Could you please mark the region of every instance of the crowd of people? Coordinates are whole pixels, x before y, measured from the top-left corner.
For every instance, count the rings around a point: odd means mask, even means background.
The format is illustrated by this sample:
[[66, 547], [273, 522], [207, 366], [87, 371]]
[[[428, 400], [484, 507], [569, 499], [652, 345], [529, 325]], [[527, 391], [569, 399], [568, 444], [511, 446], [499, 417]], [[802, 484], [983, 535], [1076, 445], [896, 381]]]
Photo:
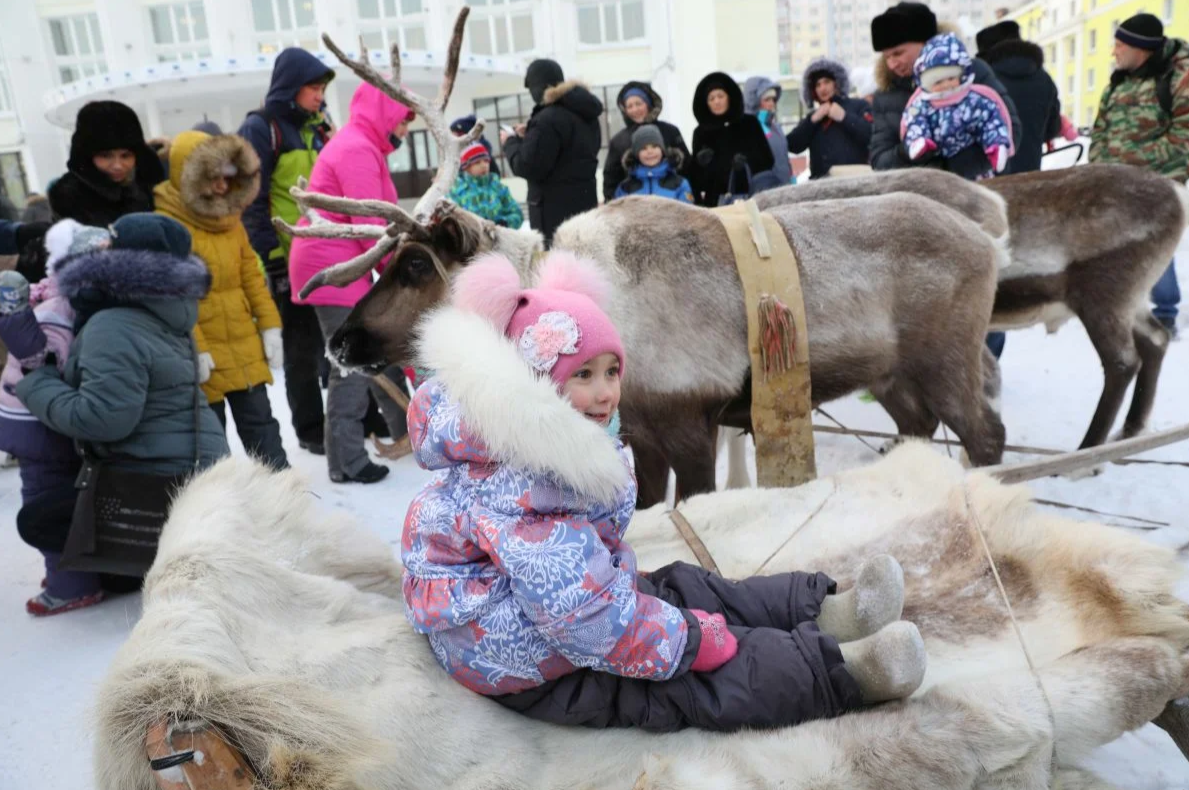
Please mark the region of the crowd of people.
[[[276, 232], [273, 216], [297, 226], [309, 224], [289, 190], [305, 178], [313, 191], [363, 200], [398, 201], [387, 163], [417, 117], [410, 109], [365, 82], [354, 91], [348, 121], [336, 130], [325, 113], [325, 91], [335, 72], [309, 53], [294, 47], [277, 56], [267, 96], [232, 135], [205, 121], [156, 149], [147, 142], [134, 110], [115, 101], [93, 101], [80, 110], [64, 173], [18, 217], [0, 222], [0, 255], [19, 255], [15, 272], [0, 273], [0, 337], [7, 349], [0, 396], [0, 449], [19, 461], [22, 489], [20, 535], [45, 556], [44, 588], [27, 603], [28, 612], [43, 616], [91, 605], [129, 581], [60, 565], [79, 502], [76, 478], [84, 459], [169, 480], [227, 455], [227, 411], [247, 451], [278, 470], [290, 464], [267, 390], [281, 368], [298, 449], [324, 457], [334, 483], [375, 483], [389, 472], [369, 456], [364, 438], [377, 432], [423, 445], [435, 391], [420, 389], [409, 418], [372, 377], [326, 365], [324, 348], [383, 267], [343, 288], [321, 288], [303, 300], [300, 290], [317, 272], [368, 251], [370, 240], [298, 237]], [[625, 126], [609, 141], [603, 164], [602, 201], [646, 194], [712, 208], [793, 181], [790, 156], [808, 151], [811, 178], [823, 178], [856, 168], [937, 167], [974, 180], [1037, 169], [1049, 142], [1074, 135], [1036, 45], [1021, 40], [1018, 25], [1005, 21], [978, 32], [976, 56], [921, 3], [901, 2], [873, 19], [870, 34], [879, 57], [874, 94], [855, 97], [845, 64], [817, 59], [801, 75], [804, 116], [787, 134], [778, 121], [781, 85], [761, 76], [740, 84], [722, 71], [705, 76], [694, 92], [692, 144], [662, 116], [663, 99], [648, 82], [628, 82], [616, 98]], [[566, 219], [597, 206], [603, 104], [551, 59], [530, 64], [524, 83], [536, 106], [526, 124], [499, 132], [508, 170], [528, 183], [527, 213], [513, 197], [483, 136], [465, 148], [450, 196], [458, 205], [506, 228], [528, 224], [548, 241]], [[1189, 44], [1165, 37], [1158, 18], [1141, 13], [1118, 26], [1115, 48], [1117, 64], [1092, 131], [1091, 161], [1140, 165], [1182, 181], [1189, 177]], [[560, 367], [529, 359], [538, 373], [551, 371], [560, 393], [579, 406], [581, 389], [568, 376], [617, 378], [624, 362], [605, 317], [589, 304], [577, 326], [555, 325], [574, 300], [546, 293], [543, 303], [562, 305], [540, 330], [557, 346], [535, 351], [554, 360], [594, 336], [613, 344]], [[702, 656], [695, 633], [707, 634], [707, 616], [678, 616], [658, 602], [672, 636], [690, 648], [655, 666], [658, 679], [730, 659], [729, 655]], [[833, 684], [830, 699], [803, 705], [795, 715], [830, 715], [871, 694], [829, 670], [819, 683]], [[1153, 293], [1157, 318], [1174, 332], [1179, 293], [1172, 265]], [[613, 433], [615, 399], [603, 392], [583, 413]], [[517, 692], [556, 679], [513, 670]], [[832, 644], [819, 646], [827, 668], [847, 653]], [[324, 218], [341, 223], [383, 222], [321, 210]], [[450, 125], [456, 136], [470, 132], [477, 119], [466, 115]], [[408, 372], [392, 367], [381, 374], [402, 386]], [[548, 703], [540, 694], [517, 702], [536, 709]], [[1002, 335], [987, 339], [995, 354], [1002, 352]], [[613, 673], [625, 666], [609, 660], [598, 667]], [[599, 540], [618, 544], [599, 526]], [[696, 710], [679, 713], [698, 724]], [[583, 691], [557, 685], [557, 694]]]

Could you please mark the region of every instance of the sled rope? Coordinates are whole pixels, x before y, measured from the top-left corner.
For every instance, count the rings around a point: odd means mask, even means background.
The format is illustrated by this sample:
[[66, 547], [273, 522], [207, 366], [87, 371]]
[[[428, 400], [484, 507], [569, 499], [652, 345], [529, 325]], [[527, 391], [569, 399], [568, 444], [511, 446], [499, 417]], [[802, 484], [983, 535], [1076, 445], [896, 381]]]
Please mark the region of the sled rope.
[[[879, 455], [884, 455], [881, 451], [865, 440], [861, 433], [850, 429], [841, 422], [835, 418], [828, 412], [819, 406], [815, 408], [815, 411], [835, 424], [841, 433], [852, 436], [869, 449]], [[814, 431], [819, 430], [820, 426], [814, 426]], [[889, 438], [900, 438], [897, 436], [893, 436], [889, 434]]]
[[819, 514], [828, 502], [838, 490], [838, 485], [836, 477], [831, 477], [832, 489], [798, 527], [791, 533], [787, 539], [780, 544], [757, 568], [750, 576], [758, 576], [774, 558]]
[[963, 481], [963, 492], [966, 509], [972, 527], [984, 552], [1028, 667], [1036, 682], [1041, 694], [1049, 720], [1052, 735], [1051, 740], [1050, 789], [1059, 790], [1057, 774], [1058, 766], [1056, 746], [1057, 730], [1055, 712], [1045, 686], [1033, 660], [1021, 627], [1016, 617], [998, 568], [985, 536], [985, 532], [971, 501], [969, 485]]
[[685, 542], [695, 556], [701, 566], [708, 571], [721, 575], [719, 568], [709, 551], [688, 520], [677, 508], [669, 512], [670, 519]]

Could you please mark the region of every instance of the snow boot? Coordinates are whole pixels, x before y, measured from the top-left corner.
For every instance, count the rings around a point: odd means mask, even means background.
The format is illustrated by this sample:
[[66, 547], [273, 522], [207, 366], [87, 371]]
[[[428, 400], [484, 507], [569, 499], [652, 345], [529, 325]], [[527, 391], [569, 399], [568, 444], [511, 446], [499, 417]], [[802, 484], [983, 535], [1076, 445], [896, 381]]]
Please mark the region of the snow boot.
[[74, 598], [56, 598], [44, 590], [40, 593], [26, 602], [26, 611], [31, 615], [37, 617], [45, 617], [92, 606], [102, 602], [106, 596], [102, 590], [95, 593]]
[[827, 596], [823, 602], [817, 622], [819, 629], [842, 643], [858, 640], [875, 633], [887, 625], [901, 619], [904, 602], [904, 581], [902, 568], [894, 558], [885, 554], [871, 558], [859, 568], [854, 586], [843, 593]]
[[355, 482], [365, 484], [369, 484], [378, 482], [384, 479], [389, 473], [389, 467], [373, 463], [369, 461], [365, 467], [359, 472], [353, 475], [349, 475], [345, 473], [330, 473], [330, 478], [333, 483], [346, 483]]
[[916, 626], [908, 621], [898, 621], [863, 639], [840, 645], [846, 669], [859, 686], [864, 704], [873, 704], [908, 697], [919, 688], [923, 681], [927, 665], [927, 657], [923, 640]]

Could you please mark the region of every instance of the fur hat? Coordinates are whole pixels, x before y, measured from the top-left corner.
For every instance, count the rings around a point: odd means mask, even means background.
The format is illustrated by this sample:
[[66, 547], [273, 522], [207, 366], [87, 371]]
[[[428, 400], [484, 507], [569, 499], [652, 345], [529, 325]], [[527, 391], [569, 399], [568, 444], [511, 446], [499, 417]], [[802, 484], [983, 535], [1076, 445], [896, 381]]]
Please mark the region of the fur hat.
[[485, 147], [479, 141], [471, 144], [461, 153], [460, 162], [463, 169], [474, 163], [485, 159], [490, 160], [491, 156]]
[[138, 212], [124, 215], [111, 225], [112, 249], [143, 250], [165, 253], [180, 258], [187, 258], [191, 252], [191, 236], [188, 230], [179, 222], [163, 215], [152, 213]]
[[1141, 50], [1154, 51], [1161, 49], [1165, 42], [1163, 25], [1158, 17], [1149, 13], [1139, 13], [1123, 21], [1115, 31], [1115, 38], [1123, 43]]
[[976, 35], [976, 44], [979, 58], [983, 58], [994, 46], [1005, 41], [1021, 39], [1021, 31], [1018, 23], [1013, 20], [1004, 20], [982, 29]]
[[469, 264], [454, 284], [454, 302], [459, 308], [482, 315], [516, 344], [521, 355], [534, 371], [548, 374], [560, 390], [571, 375], [592, 359], [604, 353], [613, 353], [619, 361], [622, 376], [624, 365], [623, 346], [616, 328], [603, 310], [610, 288], [606, 279], [594, 265], [565, 252], [550, 252], [542, 263], [537, 284], [534, 288], [522, 289], [518, 274], [507, 258], [492, 253]]
[[132, 150], [136, 157], [136, 180], [149, 192], [156, 183], [164, 180], [164, 168], [158, 157], [147, 145], [140, 122], [135, 112], [128, 106], [116, 101], [103, 100], [89, 102], [80, 109], [76, 117], [75, 130], [72, 136], [68, 168], [78, 173], [97, 176], [98, 172], [92, 162], [93, 157], [100, 152], [118, 149]]
[[937, 21], [933, 12], [924, 3], [912, 2], [900, 2], [883, 13], [874, 17], [871, 22], [871, 34], [873, 51], [882, 52], [908, 42], [925, 42], [937, 35], [938, 31]]
[[660, 130], [656, 125], [650, 124], [643, 124], [634, 131], [631, 136], [631, 152], [637, 156], [643, 148], [651, 145], [659, 147], [663, 152], [665, 148], [663, 136]]

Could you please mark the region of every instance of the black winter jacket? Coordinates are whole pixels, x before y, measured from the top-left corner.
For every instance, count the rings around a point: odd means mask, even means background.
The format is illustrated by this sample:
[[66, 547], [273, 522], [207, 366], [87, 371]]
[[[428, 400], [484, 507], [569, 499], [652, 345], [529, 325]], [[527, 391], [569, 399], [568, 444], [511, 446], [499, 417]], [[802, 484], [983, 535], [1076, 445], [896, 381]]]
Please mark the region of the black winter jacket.
[[504, 145], [504, 151], [513, 174], [527, 180], [530, 227], [542, 233], [548, 243], [558, 227], [567, 219], [597, 206], [596, 174], [601, 143], [601, 118], [604, 106], [587, 88], [575, 81], [566, 81], [545, 89], [541, 104], [534, 108], [523, 137], [510, 137]]
[[[727, 192], [736, 156], [744, 158], [753, 175], [770, 170], [774, 163], [771, 148], [757, 117], [745, 114], [742, 90], [730, 76], [720, 72], [706, 75], [696, 88], [693, 104], [693, 111], [698, 123], [693, 136], [693, 152], [685, 173], [699, 205], [713, 207], [717, 205], [719, 197]], [[729, 109], [722, 117], [711, 114], [706, 98], [714, 88], [723, 88], [729, 96]], [[735, 192], [740, 193], [751, 190], [740, 182], [741, 175], [736, 175]]]
[[841, 106], [846, 114], [841, 122], [835, 122], [827, 117], [816, 123], [812, 119], [812, 110], [808, 110], [806, 115], [787, 136], [789, 148], [795, 154], [801, 153], [808, 148], [810, 152], [810, 171], [812, 179], [825, 177], [833, 165], [867, 164], [872, 130], [872, 113], [870, 105], [861, 98], [835, 98], [834, 102]]
[[[137, 212], [154, 212], [152, 186], [142, 182], [139, 178], [125, 185], [115, 184], [91, 164], [87, 172], [79, 172], [72, 169], [56, 181], [48, 193], [55, 219], [69, 218], [88, 226], [106, 227], [126, 214]], [[155, 155], [152, 159], [155, 164], [154, 173], [163, 172]]]
[[672, 124], [658, 119], [663, 109], [663, 100], [652, 88], [648, 82], [631, 81], [625, 84], [617, 96], [617, 105], [623, 117], [625, 127], [611, 138], [603, 172], [603, 194], [605, 202], [613, 199], [618, 185], [627, 178], [628, 174], [623, 165], [623, 157], [631, 150], [631, 135], [641, 125], [632, 121], [623, 110], [626, 92], [634, 88], [645, 91], [651, 98], [652, 108], [642, 123], [656, 125], [663, 136], [665, 150], [675, 149], [681, 153], [681, 162], [688, 162], [690, 157], [689, 152], [680, 130]]
[[985, 53], [986, 60], [1005, 87], [1019, 114], [1021, 129], [1021, 135], [1007, 172], [1020, 173], [1039, 170], [1045, 142], [1059, 136], [1061, 127], [1060, 116], [1060, 103], [1057, 86], [1043, 67], [1044, 57], [1042, 49], [1034, 43], [1020, 40], [1009, 40], [998, 44]]
[[[901, 144], [900, 132], [902, 115], [915, 88], [912, 77], [898, 77], [889, 70], [881, 56], [876, 64], [876, 76], [879, 89], [874, 97], [872, 107], [874, 119], [870, 150], [872, 167], [876, 170], [885, 170], [916, 166], [939, 167], [972, 180], [992, 168], [984, 152], [977, 145], [973, 145], [948, 160], [937, 157], [930, 159], [911, 161]], [[1014, 143], [1018, 147], [1021, 136], [1020, 118], [1011, 96], [990, 67], [982, 60], [975, 58], [973, 64], [976, 84], [986, 85], [1000, 94], [1009, 112]]]

